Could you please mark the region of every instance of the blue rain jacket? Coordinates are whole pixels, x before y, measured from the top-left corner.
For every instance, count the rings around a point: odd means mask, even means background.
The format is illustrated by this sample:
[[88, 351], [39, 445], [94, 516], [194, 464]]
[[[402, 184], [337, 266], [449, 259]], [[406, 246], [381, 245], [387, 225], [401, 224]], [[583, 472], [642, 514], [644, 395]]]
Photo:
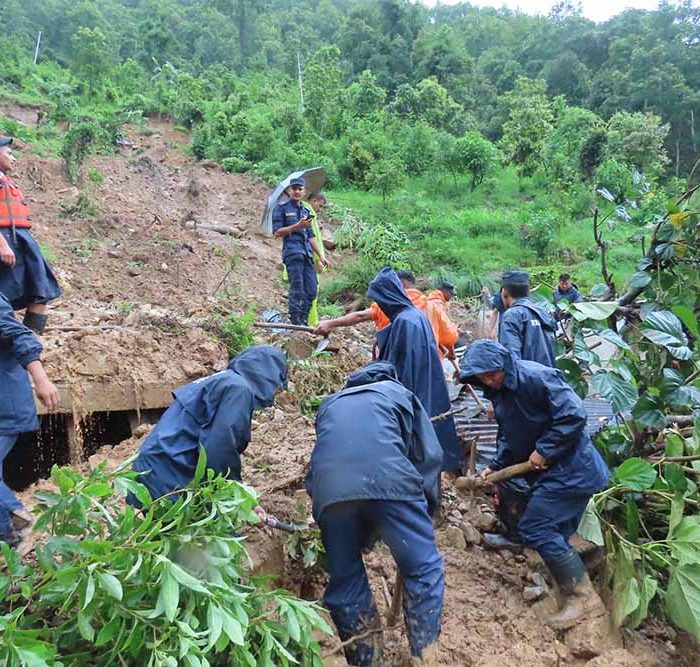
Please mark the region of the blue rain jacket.
[[556, 323], [553, 317], [543, 308], [533, 303], [528, 297], [517, 300], [501, 317], [498, 334], [498, 341], [518, 359], [534, 361], [547, 366], [555, 367], [555, 360], [553, 345], [554, 336], [556, 329]]
[[[432, 417], [448, 411], [451, 406], [442, 366], [439, 359], [433, 331], [427, 319], [420, 310], [413, 306], [394, 270], [387, 267], [380, 271], [369, 286], [367, 296], [376, 302], [392, 323], [376, 333], [380, 360], [388, 361], [395, 366], [400, 382], [419, 399], [428, 415]], [[458, 470], [461, 466], [461, 454], [453, 419], [451, 417], [434, 423], [434, 428], [443, 451], [443, 470]]]
[[[283, 238], [283, 262], [293, 257], [305, 256], [313, 260], [313, 252], [309, 240], [315, 236], [310, 227], [305, 229], [295, 231]], [[312, 214], [311, 210], [302, 204], [298, 205], [290, 199], [287, 203], [277, 205], [273, 212], [272, 221], [273, 231], [277, 232], [280, 228], [293, 225]]]
[[549, 468], [540, 472], [534, 472], [527, 476], [533, 489], [540, 488], [555, 492], [574, 491], [581, 493], [594, 493], [604, 488], [609, 477], [608, 469], [586, 432], [587, 415], [582, 401], [568, 384], [560, 371], [534, 362], [518, 360], [500, 344], [492, 341], [481, 340], [470, 346], [461, 363], [462, 381], [481, 386], [475, 375], [499, 369], [505, 371], [504, 386], [496, 391], [484, 388], [484, 396], [492, 402], [499, 428], [496, 456], [488, 466], [495, 470], [527, 460], [535, 449], [548, 461]]
[[442, 458], [442, 451], [431, 422], [417, 398], [399, 382], [394, 366], [386, 362], [374, 362], [350, 375], [345, 389], [326, 398], [319, 409], [316, 421], [316, 441], [305, 485], [313, 501], [313, 514], [317, 521], [326, 507], [335, 503], [357, 500], [420, 501], [426, 498], [431, 511], [438, 505], [438, 482]]
[[252, 346], [232, 360], [227, 370], [201, 379], [179, 388], [173, 392], [174, 401], [141, 446], [138, 456], [133, 465], [134, 470], [145, 474], [140, 476], [140, 480], [148, 489], [153, 499], [189, 485], [194, 477], [200, 446], [204, 448], [207, 458], [207, 466], [217, 473], [237, 480], [241, 479], [241, 453], [246, 449], [251, 437], [251, 420], [253, 411], [273, 405], [276, 389], [287, 386], [287, 362], [282, 350], [269, 346]]
[[38, 430], [38, 421], [33, 390], [26, 367], [33, 361], [40, 360], [42, 345], [32, 331], [18, 321], [10, 303], [4, 295], [0, 292], [0, 435], [14, 435]]
[[585, 299], [574, 284], [566, 291], [561, 291], [559, 287], [553, 292], [553, 302], [556, 306], [560, 301], [565, 300], [572, 304], [581, 302]]

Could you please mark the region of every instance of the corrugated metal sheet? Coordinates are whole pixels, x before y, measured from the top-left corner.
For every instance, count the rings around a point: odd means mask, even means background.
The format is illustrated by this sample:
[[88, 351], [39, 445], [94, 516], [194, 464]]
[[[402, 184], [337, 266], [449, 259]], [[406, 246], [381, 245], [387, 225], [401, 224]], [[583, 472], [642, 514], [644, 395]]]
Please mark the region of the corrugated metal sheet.
[[[478, 433], [479, 437], [477, 452], [477, 464], [484, 467], [495, 453], [498, 426], [495, 420], [490, 421], [485, 414], [481, 414], [469, 420], [468, 416], [477, 410], [478, 406], [471, 396], [466, 391], [453, 401], [453, 408], [468, 406], [465, 411], [453, 415], [458, 435], [465, 448]], [[588, 416], [587, 429], [589, 434], [592, 435], [599, 431], [606, 421], [614, 416], [610, 406], [605, 400], [589, 398], [584, 401]], [[481, 391], [475, 387], [475, 391], [484, 402], [488, 404]]]

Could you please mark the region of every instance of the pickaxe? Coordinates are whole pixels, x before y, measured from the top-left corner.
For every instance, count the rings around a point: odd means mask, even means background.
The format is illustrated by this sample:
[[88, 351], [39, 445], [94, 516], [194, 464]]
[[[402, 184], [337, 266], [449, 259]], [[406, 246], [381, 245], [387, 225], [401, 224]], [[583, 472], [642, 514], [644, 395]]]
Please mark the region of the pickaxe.
[[535, 470], [529, 460], [492, 472], [484, 479], [473, 474], [466, 476], [458, 477], [455, 481], [455, 488], [462, 492], [473, 491], [481, 487], [486, 483], [493, 484], [510, 478], [524, 475]]
[[[273, 322], [254, 322], [253, 326], [258, 328], [269, 329], [300, 331], [314, 334], [315, 330], [313, 327], [307, 326]], [[315, 349], [316, 354], [324, 351], [331, 342], [329, 336], [324, 336]]]

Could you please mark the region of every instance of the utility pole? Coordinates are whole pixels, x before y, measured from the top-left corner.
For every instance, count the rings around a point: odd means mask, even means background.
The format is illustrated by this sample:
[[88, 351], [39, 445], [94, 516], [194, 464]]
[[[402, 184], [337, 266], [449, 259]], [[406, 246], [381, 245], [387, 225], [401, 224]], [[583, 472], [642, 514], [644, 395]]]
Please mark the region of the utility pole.
[[297, 52], [297, 59], [298, 81], [300, 97], [300, 109], [302, 116], [304, 113], [304, 96], [302, 75], [301, 62], [300, 58], [300, 54], [301, 53]]
[[37, 39], [35, 51], [33, 64], [36, 65], [37, 63], [38, 58], [41, 39], [42, 33], [42, 31], [39, 31]]

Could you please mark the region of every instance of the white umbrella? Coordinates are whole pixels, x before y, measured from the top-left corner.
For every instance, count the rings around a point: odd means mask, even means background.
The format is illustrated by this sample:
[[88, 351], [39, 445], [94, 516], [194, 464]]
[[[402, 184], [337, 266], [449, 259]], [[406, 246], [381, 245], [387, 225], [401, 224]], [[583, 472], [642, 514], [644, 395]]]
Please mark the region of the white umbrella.
[[272, 215], [275, 208], [278, 204], [286, 202], [289, 198], [286, 194], [286, 190], [289, 186], [291, 180], [295, 178], [305, 178], [307, 195], [319, 191], [327, 181], [327, 177], [324, 169], [320, 167], [316, 167], [305, 170], [294, 172], [290, 174], [281, 182], [276, 187], [270, 195], [269, 195], [260, 228], [263, 233], [272, 234]]

